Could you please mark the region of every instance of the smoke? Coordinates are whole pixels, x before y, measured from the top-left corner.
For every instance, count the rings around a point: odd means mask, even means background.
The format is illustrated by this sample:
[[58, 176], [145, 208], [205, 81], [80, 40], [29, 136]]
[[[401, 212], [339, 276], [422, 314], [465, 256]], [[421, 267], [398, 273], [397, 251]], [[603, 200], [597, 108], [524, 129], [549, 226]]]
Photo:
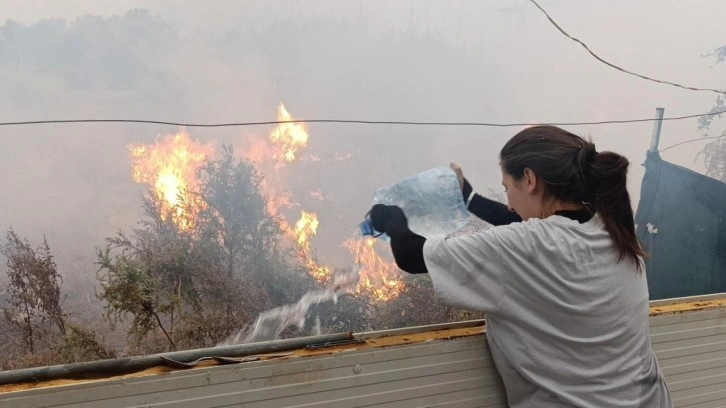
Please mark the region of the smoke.
[[[219, 1], [204, 7], [195, 2], [160, 1], [145, 3], [126, 1], [107, 6], [99, 2], [64, 3], [63, 8], [38, 0], [30, 2], [8, 2], [6, 20], [0, 27], [0, 118], [7, 121], [61, 118], [133, 118], [207, 122], [272, 120], [281, 101], [295, 117], [394, 120], [490, 121], [595, 120], [652, 116], [654, 106], [666, 106], [666, 114], [708, 111], [712, 97], [663, 88], [624, 77], [594, 61], [560, 36], [523, 2], [357, 2], [284, 3]], [[132, 143], [148, 143], [180, 129], [164, 126], [115, 124], [3, 127], [0, 154], [0, 227], [10, 227], [37, 243], [45, 233], [63, 274], [93, 282], [93, 247], [118, 230], [132, 228], [141, 216], [139, 197], [145, 188], [132, 181], [127, 146]], [[459, 163], [478, 191], [500, 190], [496, 152], [517, 129], [379, 126], [309, 124], [310, 143], [278, 179], [304, 209], [318, 213], [321, 225], [314, 241], [321, 263], [345, 267], [351, 255], [339, 244], [352, 233], [370, 205], [374, 189], [427, 169], [454, 161]], [[697, 78], [699, 84], [714, 84], [719, 74], [700, 55], [718, 46], [716, 11], [702, 16], [689, 8], [679, 9], [677, 20], [655, 7], [627, 2], [589, 6], [559, 1], [549, 5], [568, 27], [616, 61], [673, 80]], [[593, 137], [600, 147], [625, 153], [632, 162], [631, 192], [637, 198], [642, 171], [639, 167], [650, 140], [650, 123], [624, 126], [595, 126], [569, 129]], [[253, 137], [267, 137], [271, 127], [186, 130], [200, 142], [230, 143], [243, 152]], [[687, 139], [696, 133], [696, 122], [669, 122], [664, 128], [663, 144]], [[687, 38], [664, 36], [662, 27], [686, 28], [698, 23], [698, 32]], [[667, 158], [692, 167], [697, 146], [689, 146]], [[636, 39], [625, 30], [613, 33], [601, 22], [607, 15], [639, 33]], [[724, 7], [724, 2], [712, 0], [711, 8]], [[651, 46], [655, 41], [670, 42], [670, 46]]]

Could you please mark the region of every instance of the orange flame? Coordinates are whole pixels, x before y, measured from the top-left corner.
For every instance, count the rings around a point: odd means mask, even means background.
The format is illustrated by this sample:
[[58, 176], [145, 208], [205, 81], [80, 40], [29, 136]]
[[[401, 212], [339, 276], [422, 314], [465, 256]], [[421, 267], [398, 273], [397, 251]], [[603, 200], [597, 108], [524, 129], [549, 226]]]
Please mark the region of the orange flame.
[[326, 282], [330, 280], [332, 270], [328, 267], [319, 265], [311, 248], [310, 238], [316, 235], [319, 222], [316, 214], [310, 212], [302, 211], [300, 219], [296, 222], [294, 230], [289, 229], [289, 233], [295, 241], [297, 245], [298, 254], [300, 258], [305, 264], [313, 278], [321, 282]]
[[300, 246], [309, 246], [309, 237], [316, 235], [319, 222], [315, 213], [305, 212], [307, 211], [302, 211], [300, 219], [296, 222], [295, 227], [295, 233], [297, 236], [297, 244]]
[[[153, 145], [133, 144], [128, 146], [132, 164], [132, 177], [135, 182], [148, 184], [153, 187], [154, 192], [161, 203], [161, 217], [165, 220], [170, 218], [179, 229], [183, 231], [189, 230], [194, 226], [196, 215], [200, 209], [204, 208], [204, 202], [189, 194], [198, 184], [195, 173], [196, 169], [203, 164], [206, 159], [213, 151], [212, 145], [203, 145], [191, 140], [188, 134], [183, 130], [174, 135], [167, 135]], [[191, 202], [192, 206], [184, 207], [184, 202]]]
[[[308, 137], [308, 133], [303, 123], [281, 123], [274, 129], [270, 135], [270, 140], [276, 144], [281, 150], [281, 154], [285, 161], [290, 162], [294, 161], [296, 157], [295, 155], [298, 149], [307, 145]], [[295, 120], [288, 112], [283, 103], [279, 103], [277, 117], [278, 121], [291, 121]]]
[[[314, 212], [302, 211], [299, 219], [292, 225], [285, 220], [281, 212], [296, 205], [291, 194], [276, 187], [279, 182], [273, 182], [282, 167], [296, 160], [300, 150], [306, 146], [309, 138], [305, 125], [298, 123], [280, 123], [272, 130], [267, 141], [250, 137], [246, 156], [272, 173], [261, 182], [261, 187], [268, 198], [268, 213], [281, 219], [281, 227], [288, 239], [294, 243], [297, 256], [306, 267], [313, 278], [320, 282], [332, 282], [332, 268], [318, 264], [311, 242], [321, 224]], [[356, 293], [369, 293], [378, 301], [386, 301], [396, 298], [404, 288], [399, 271], [395, 263], [387, 261], [377, 253], [372, 239], [352, 239], [344, 242], [343, 246], [353, 252], [356, 264], [361, 266]], [[282, 102], [278, 107], [277, 117], [279, 121], [290, 121], [294, 119]], [[310, 197], [322, 201], [324, 196], [321, 190], [310, 191]], [[336, 157], [335, 161], [349, 159], [349, 155]], [[314, 156], [307, 156], [310, 162], [321, 161]]]
[[380, 301], [388, 301], [394, 299], [400, 295], [404, 289], [405, 285], [400, 279], [400, 273], [399, 269], [395, 263], [386, 260], [377, 253], [375, 244], [377, 240], [369, 238], [349, 239], [342, 244], [353, 253], [355, 263], [360, 266], [359, 281], [356, 293], [366, 292], [370, 294]]
[[[316, 235], [319, 222], [316, 213], [302, 211], [300, 219], [292, 227], [282, 215], [282, 209], [291, 207], [295, 204], [290, 193], [275, 188], [268, 178], [264, 178], [261, 184], [262, 191], [269, 197], [267, 209], [271, 216], [281, 217], [281, 228], [289, 239], [294, 242], [297, 255], [315, 279], [321, 282], [328, 282], [332, 274], [331, 268], [319, 265], [312, 250], [310, 239]], [[280, 123], [272, 130], [269, 136], [269, 142], [253, 138], [250, 139], [250, 143], [246, 156], [269, 170], [276, 172], [287, 163], [295, 161], [298, 150], [307, 145], [308, 135], [306, 128], [300, 123]], [[281, 102], [278, 108], [277, 117], [278, 121], [293, 121], [294, 119]]]

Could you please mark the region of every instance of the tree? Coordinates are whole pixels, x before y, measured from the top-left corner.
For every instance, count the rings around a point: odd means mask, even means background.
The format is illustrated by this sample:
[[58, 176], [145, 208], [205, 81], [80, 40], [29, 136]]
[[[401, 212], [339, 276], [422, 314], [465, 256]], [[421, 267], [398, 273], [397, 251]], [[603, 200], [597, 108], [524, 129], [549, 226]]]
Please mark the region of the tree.
[[94, 331], [77, 324], [69, 323], [67, 335], [64, 337], [57, 350], [59, 356], [62, 362], [68, 362], [89, 361], [101, 359], [111, 359], [116, 357], [116, 352], [102, 342]]
[[251, 161], [234, 159], [232, 146], [223, 146], [221, 158], [216, 161], [210, 161], [197, 172], [201, 182], [199, 193], [207, 205], [200, 211], [198, 219], [198, 230], [200, 239], [215, 246], [206, 250], [210, 253], [217, 253], [219, 258], [215, 260], [223, 265], [230, 277], [236, 277], [243, 280], [246, 285], [263, 285], [255, 289], [269, 295], [265, 307], [281, 301], [293, 300], [310, 288], [313, 282], [306, 274], [300, 274], [302, 269], [291, 261], [292, 252], [281, 243], [280, 239], [282, 232], [280, 219], [270, 215], [267, 209], [268, 199], [260, 190], [262, 177]]
[[[706, 174], [721, 181], [726, 182], [726, 129], [720, 135], [714, 136], [710, 134], [711, 126], [714, 120], [723, 116], [723, 113], [712, 115], [700, 117], [698, 127], [703, 133], [704, 137], [716, 137], [716, 139], [704, 146], [700, 154], [703, 154], [706, 167]], [[726, 45], [716, 49], [707, 55], [716, 58], [715, 64], [726, 63]], [[720, 112], [726, 110], [726, 98], [722, 95], [718, 95], [710, 112], [711, 113]]]
[[145, 55], [148, 51], [167, 52], [173, 47], [176, 34], [172, 27], [156, 18], [145, 10], [130, 10], [123, 15], [106, 18], [87, 15], [70, 22], [58, 19], [43, 19], [31, 25], [25, 25], [8, 19], [0, 28], [0, 67], [8, 67], [61, 76], [70, 87], [88, 90], [108, 89], [115, 90], [143, 89], [147, 86], [160, 86], [152, 83], [166, 80], [151, 68]]
[[[140, 342], [150, 331], [157, 327], [162, 330], [172, 348], [176, 347], [170, 335], [164, 327], [160, 316], [173, 310], [173, 299], [169, 302], [164, 302], [163, 289], [158, 286], [159, 281], [155, 278], [149, 268], [134, 255], [129, 254], [128, 248], [134, 245], [122, 232], [116, 237], [109, 240], [109, 246], [103, 250], [99, 249], [97, 253], [100, 272], [105, 270], [105, 274], [99, 274], [99, 281], [102, 291], [99, 298], [105, 301], [106, 319], [114, 326], [130, 314], [132, 318], [129, 334], [134, 336], [136, 343]], [[113, 257], [110, 250], [114, 247], [122, 247], [122, 253]]]
[[200, 236], [216, 243], [224, 259], [222, 261], [231, 277], [238, 266], [242, 274], [248, 274], [265, 267], [264, 264], [279, 258], [281, 249], [278, 238], [281, 233], [279, 220], [271, 217], [267, 211], [267, 199], [261, 192], [259, 188], [262, 178], [251, 162], [244, 160], [235, 161], [231, 146], [223, 146], [221, 160], [209, 162], [197, 172], [201, 183], [200, 194], [207, 205], [200, 212], [198, 221]]
[[267, 199], [260, 191], [261, 177], [249, 161], [234, 159], [231, 147], [224, 146], [220, 160], [210, 160], [198, 170], [199, 190], [182, 192], [180, 196], [183, 214], [196, 214], [188, 229], [179, 229], [171, 217], [162, 217], [160, 198], [151, 193], [143, 199], [145, 218], [131, 235], [121, 232], [107, 240], [107, 247], [97, 250], [101, 291], [97, 296], [105, 302], [106, 317], [112, 324], [130, 320], [129, 334], [134, 338], [134, 347], [143, 352], [143, 342], [158, 330], [162, 332], [169, 348], [202, 347], [214, 345], [252, 320], [275, 302], [290, 302], [290, 297], [302, 293], [312, 280], [291, 262], [280, 242], [281, 230], [279, 221], [267, 213]]
[[51, 325], [55, 325], [63, 336], [66, 332], [64, 320], [65, 316], [60, 304], [62, 280], [45, 237], [41, 247], [34, 249], [26, 239], [21, 239], [11, 227], [7, 233], [5, 242], [0, 249], [7, 258], [7, 271], [10, 281], [7, 289], [9, 306], [5, 311], [5, 319], [12, 325], [19, 327], [23, 333], [23, 340], [31, 353], [36, 352], [36, 344]]

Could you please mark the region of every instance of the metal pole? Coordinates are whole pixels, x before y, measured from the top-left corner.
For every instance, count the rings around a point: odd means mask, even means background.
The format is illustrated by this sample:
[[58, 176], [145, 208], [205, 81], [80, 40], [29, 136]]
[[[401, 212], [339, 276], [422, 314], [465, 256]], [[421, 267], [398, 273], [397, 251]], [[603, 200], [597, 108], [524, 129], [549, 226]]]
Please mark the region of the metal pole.
[[227, 357], [269, 353], [296, 349], [305, 347], [310, 345], [352, 339], [352, 333], [337, 333], [310, 337], [286, 339], [255, 343], [171, 352], [151, 355], [130, 357], [108, 360], [103, 360], [42, 367], [29, 368], [0, 372], [0, 385], [15, 383], [44, 381], [62, 378], [71, 378], [84, 375], [103, 375], [112, 376], [116, 374], [137, 371], [164, 364], [162, 357], [183, 362], [192, 361], [204, 357], [212, 356]]
[[656, 119], [654, 123], [652, 136], [651, 143], [649, 151], [652, 152], [657, 152], [659, 144], [660, 136], [664, 114], [664, 108], [657, 107], [656, 110]]

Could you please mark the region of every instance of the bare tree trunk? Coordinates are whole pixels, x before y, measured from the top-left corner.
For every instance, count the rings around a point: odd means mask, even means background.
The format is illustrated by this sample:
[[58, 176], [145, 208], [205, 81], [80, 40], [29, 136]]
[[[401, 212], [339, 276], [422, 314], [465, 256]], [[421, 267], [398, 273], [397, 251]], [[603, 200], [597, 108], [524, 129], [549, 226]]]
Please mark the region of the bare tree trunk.
[[162, 323], [160, 320], [159, 316], [154, 312], [152, 312], [153, 315], [156, 319], [159, 326], [165, 335], [166, 337], [173, 349], [177, 349], [176, 348], [175, 344], [169, 334], [164, 328]]
[[173, 302], [173, 306], [170, 313], [170, 328], [171, 336], [174, 337], [175, 314], [174, 312], [181, 303], [181, 277], [177, 276], [177, 282], [176, 286], [177, 294], [177, 301]]
[[64, 337], [66, 334], [66, 329], [62, 317], [58, 317], [56, 320], [56, 321], [57, 326]]
[[30, 350], [31, 354], [34, 353], [33, 330], [32, 325], [32, 321], [29, 307], [27, 301], [24, 301], [25, 311], [25, 316], [26, 330], [28, 338], [28, 343]]

